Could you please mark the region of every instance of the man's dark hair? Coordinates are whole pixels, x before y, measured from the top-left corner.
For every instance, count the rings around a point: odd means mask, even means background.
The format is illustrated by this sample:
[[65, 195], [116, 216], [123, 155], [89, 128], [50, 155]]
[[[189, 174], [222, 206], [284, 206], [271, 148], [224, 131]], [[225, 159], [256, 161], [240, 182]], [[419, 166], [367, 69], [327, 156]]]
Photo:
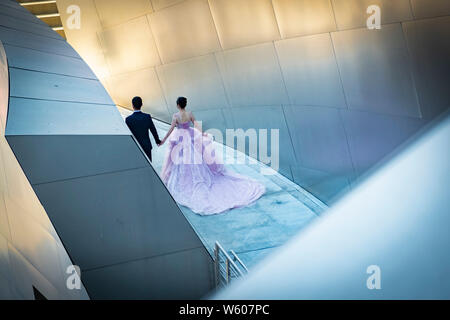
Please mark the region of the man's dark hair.
[[142, 104], [142, 100], [141, 97], [134, 97], [132, 100], [132, 104], [134, 109], [139, 110], [141, 109], [143, 102]]
[[184, 97], [179, 97], [177, 100], [177, 105], [181, 106], [179, 107], [183, 109], [186, 107], [187, 103], [187, 99]]

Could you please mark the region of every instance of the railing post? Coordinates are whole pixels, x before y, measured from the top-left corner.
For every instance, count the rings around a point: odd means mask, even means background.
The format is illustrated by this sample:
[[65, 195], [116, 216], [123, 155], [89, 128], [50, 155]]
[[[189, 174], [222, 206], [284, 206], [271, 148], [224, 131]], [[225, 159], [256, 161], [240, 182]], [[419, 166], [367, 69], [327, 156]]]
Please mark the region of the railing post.
[[225, 261], [226, 267], [226, 280], [227, 284], [229, 284], [230, 278], [230, 271], [229, 260], [227, 257]]
[[[214, 263], [216, 282], [216, 287], [219, 287], [223, 282], [228, 285], [233, 279], [233, 273], [235, 277], [242, 276], [248, 272], [247, 268], [239, 258], [234, 251], [231, 250], [231, 253], [235, 260], [240, 264], [243, 269], [241, 272], [241, 268], [234, 262], [232, 257], [225, 251], [218, 241], [216, 240], [214, 250]], [[221, 267], [221, 263], [220, 258], [221, 255], [224, 256], [225, 273]]]
[[217, 243], [215, 245], [214, 251], [215, 259], [214, 263], [215, 273], [215, 280], [216, 288], [220, 287], [219, 286], [220, 281], [219, 266], [219, 249]]
[[248, 270], [244, 263], [243, 263], [236, 253], [232, 250], [230, 251], [233, 257], [233, 260], [238, 262], [245, 272], [248, 273]]

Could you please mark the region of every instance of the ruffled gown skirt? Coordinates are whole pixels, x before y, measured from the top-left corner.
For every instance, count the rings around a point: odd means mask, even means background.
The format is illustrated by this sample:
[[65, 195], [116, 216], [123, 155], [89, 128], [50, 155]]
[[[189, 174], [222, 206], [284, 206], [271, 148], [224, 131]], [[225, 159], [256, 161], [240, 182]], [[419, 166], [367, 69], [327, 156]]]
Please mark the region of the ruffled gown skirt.
[[211, 215], [221, 213], [230, 209], [248, 206], [261, 197], [265, 192], [264, 185], [252, 179], [229, 170], [221, 163], [222, 159], [217, 159], [211, 138], [203, 136], [197, 129], [186, 126], [178, 126], [170, 136], [168, 148], [161, 173], [161, 177], [172, 196], [179, 204], [188, 207], [194, 212], [201, 215]]

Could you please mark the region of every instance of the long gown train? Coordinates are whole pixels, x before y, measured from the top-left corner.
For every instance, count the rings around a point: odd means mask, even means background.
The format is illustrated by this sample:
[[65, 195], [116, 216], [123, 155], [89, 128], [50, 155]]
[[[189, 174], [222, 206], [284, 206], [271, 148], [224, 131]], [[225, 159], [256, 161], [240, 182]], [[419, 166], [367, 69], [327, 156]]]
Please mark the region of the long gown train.
[[211, 138], [203, 136], [198, 130], [189, 126], [189, 122], [178, 125], [169, 138], [169, 144], [161, 173], [161, 178], [176, 201], [180, 204], [188, 207], [194, 212], [201, 215], [209, 215], [221, 213], [229, 209], [247, 206], [255, 201], [265, 193], [264, 185], [252, 179], [234, 172], [217, 161]]

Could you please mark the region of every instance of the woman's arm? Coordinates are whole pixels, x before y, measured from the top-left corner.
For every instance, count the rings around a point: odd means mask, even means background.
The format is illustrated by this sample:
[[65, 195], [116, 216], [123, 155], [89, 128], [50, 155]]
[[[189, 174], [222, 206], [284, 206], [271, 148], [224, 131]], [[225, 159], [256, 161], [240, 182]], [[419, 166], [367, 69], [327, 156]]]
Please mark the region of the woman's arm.
[[163, 139], [159, 145], [159, 146], [163, 145], [168, 138], [170, 136], [174, 129], [176, 125], [177, 120], [176, 120], [175, 116], [173, 116], [171, 126], [165, 137]]

